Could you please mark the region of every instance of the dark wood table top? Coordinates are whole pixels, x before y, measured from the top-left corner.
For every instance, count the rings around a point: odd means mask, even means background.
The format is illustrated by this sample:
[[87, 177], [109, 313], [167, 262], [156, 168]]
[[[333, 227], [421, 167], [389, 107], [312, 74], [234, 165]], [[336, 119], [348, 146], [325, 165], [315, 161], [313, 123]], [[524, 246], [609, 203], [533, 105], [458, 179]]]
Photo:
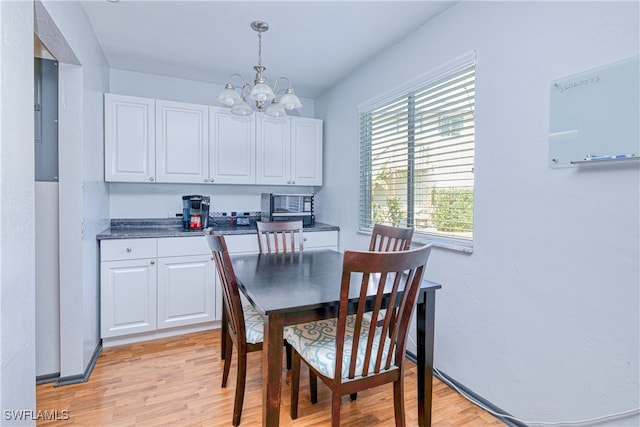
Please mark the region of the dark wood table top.
[[[306, 250], [301, 252], [282, 254], [272, 254], [232, 255], [232, 261], [240, 289], [259, 312], [265, 315], [280, 314], [331, 308], [337, 310], [339, 299], [343, 259], [343, 253], [330, 250]], [[440, 289], [441, 285], [424, 280], [421, 289], [426, 290]]]

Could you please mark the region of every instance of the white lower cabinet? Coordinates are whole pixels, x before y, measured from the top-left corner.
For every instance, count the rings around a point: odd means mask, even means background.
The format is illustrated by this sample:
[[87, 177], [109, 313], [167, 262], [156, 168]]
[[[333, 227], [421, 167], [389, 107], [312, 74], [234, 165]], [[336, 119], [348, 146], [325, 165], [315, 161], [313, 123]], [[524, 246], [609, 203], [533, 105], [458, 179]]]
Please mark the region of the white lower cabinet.
[[155, 259], [139, 259], [135, 260], [107, 261], [101, 263], [101, 334], [103, 338], [151, 331], [156, 330], [156, 282], [157, 268]]
[[216, 289], [212, 285], [215, 281], [215, 267], [210, 255], [193, 256], [158, 258], [157, 299], [157, 328], [162, 329], [216, 320], [215, 299]]
[[215, 265], [208, 244], [203, 236], [191, 237], [128, 239], [107, 240], [101, 241], [101, 334], [104, 346], [115, 345], [219, 327], [221, 313], [221, 297]]
[[[222, 293], [214, 261], [206, 239], [201, 236], [101, 240], [100, 284], [101, 336], [105, 347], [215, 328], [219, 327], [222, 313]], [[304, 250], [311, 250], [320, 248], [338, 250], [338, 231], [318, 231], [314, 232], [303, 232]], [[225, 235], [230, 254], [258, 253], [257, 234]]]
[[[338, 231], [329, 230], [331, 231], [319, 231], [307, 232], [303, 231], [303, 250], [322, 249], [338, 250]], [[226, 244], [230, 254], [238, 254], [259, 253], [258, 243], [256, 234], [245, 234], [243, 235], [231, 235], [225, 236]], [[295, 241], [295, 245], [297, 249], [299, 245], [298, 238], [296, 234]]]
[[338, 231], [323, 231], [321, 232], [311, 232], [303, 233], [303, 248], [308, 249], [329, 249], [337, 251], [338, 249]]

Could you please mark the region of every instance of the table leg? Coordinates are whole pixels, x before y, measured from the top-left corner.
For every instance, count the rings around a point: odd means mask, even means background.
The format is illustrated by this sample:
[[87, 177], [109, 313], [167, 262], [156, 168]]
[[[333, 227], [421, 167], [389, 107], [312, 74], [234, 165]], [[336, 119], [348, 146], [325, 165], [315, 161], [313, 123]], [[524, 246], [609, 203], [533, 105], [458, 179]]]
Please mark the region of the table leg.
[[431, 426], [432, 397], [433, 377], [432, 373], [433, 367], [434, 334], [435, 310], [435, 290], [426, 291], [425, 300], [417, 305], [416, 319], [417, 321], [417, 358], [418, 380], [418, 409], [419, 427], [425, 427]]
[[283, 335], [283, 319], [281, 315], [270, 315], [265, 318], [264, 328], [263, 355], [263, 426], [270, 427], [277, 427], [279, 423], [281, 393], [282, 361]]

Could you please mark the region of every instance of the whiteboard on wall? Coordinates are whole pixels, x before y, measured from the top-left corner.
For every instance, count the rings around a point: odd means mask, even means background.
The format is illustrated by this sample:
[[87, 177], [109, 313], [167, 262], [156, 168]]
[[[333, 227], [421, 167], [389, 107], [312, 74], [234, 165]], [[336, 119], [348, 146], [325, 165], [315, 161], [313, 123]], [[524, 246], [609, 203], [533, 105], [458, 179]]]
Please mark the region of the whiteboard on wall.
[[638, 160], [640, 156], [640, 87], [639, 56], [630, 58], [556, 80], [551, 84], [550, 97], [549, 163], [553, 167], [565, 167], [576, 163], [591, 163], [597, 161]]

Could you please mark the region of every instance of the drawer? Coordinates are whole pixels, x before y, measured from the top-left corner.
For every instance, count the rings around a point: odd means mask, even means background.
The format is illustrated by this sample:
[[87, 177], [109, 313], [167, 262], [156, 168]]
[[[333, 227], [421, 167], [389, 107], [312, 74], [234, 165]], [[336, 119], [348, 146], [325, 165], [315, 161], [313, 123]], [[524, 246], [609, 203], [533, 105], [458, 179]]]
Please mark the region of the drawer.
[[157, 238], [145, 238], [143, 239], [126, 239], [104, 240], [101, 241], [101, 261], [126, 260], [149, 258], [156, 258], [157, 248]]
[[232, 254], [235, 253], [257, 253], [259, 249], [258, 248], [257, 234], [246, 234], [241, 235], [230, 235], [224, 236], [228, 251]]
[[211, 255], [211, 251], [203, 234], [199, 236], [185, 237], [178, 237], [158, 238], [158, 249], [157, 256], [160, 257], [186, 256], [195, 255]]
[[303, 245], [305, 249], [318, 248], [337, 249], [338, 245], [338, 231], [321, 231], [319, 232], [303, 232]]

